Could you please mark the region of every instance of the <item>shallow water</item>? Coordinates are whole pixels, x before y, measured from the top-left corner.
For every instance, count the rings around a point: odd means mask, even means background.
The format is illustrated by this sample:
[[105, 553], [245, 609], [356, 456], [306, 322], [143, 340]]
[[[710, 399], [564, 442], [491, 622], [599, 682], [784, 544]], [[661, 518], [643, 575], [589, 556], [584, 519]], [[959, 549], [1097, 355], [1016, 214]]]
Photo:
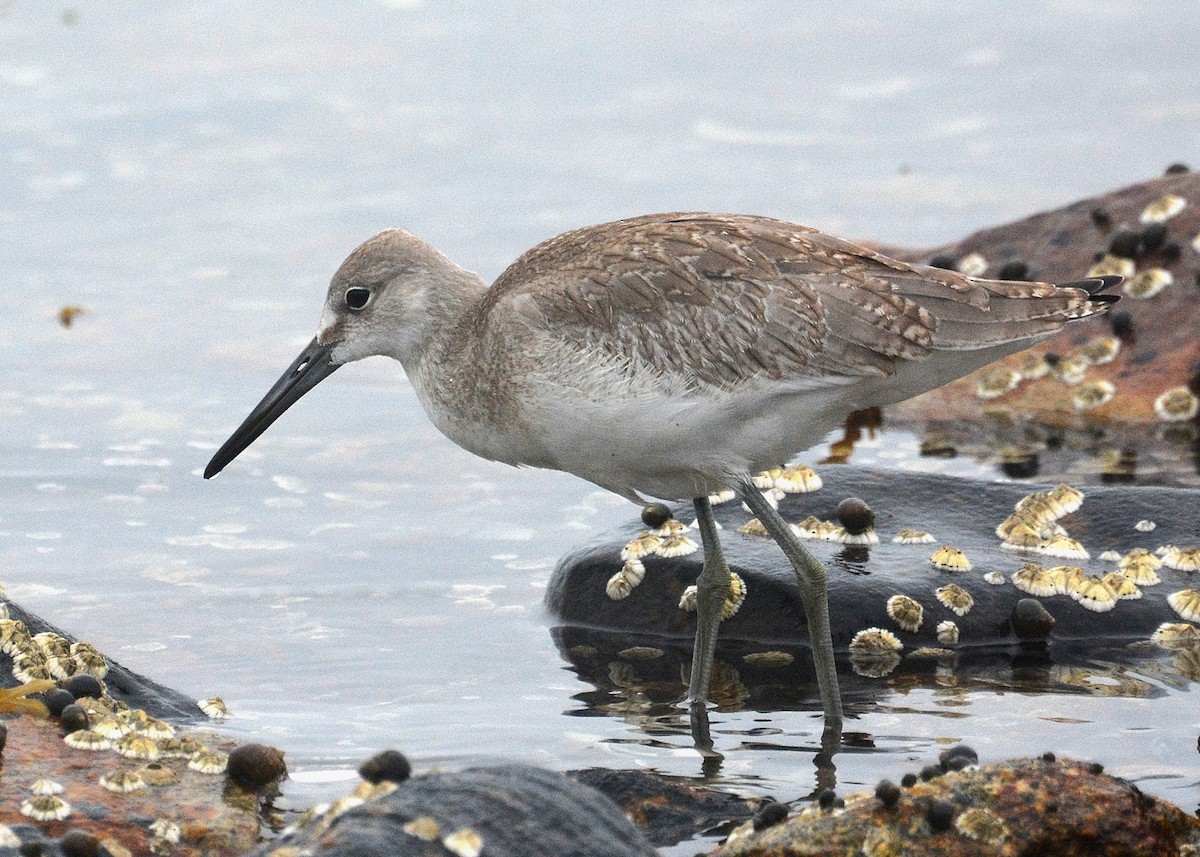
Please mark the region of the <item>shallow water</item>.
[[[540, 602], [556, 557], [637, 510], [566, 475], [511, 470], [461, 453], [430, 428], [398, 366], [380, 359], [340, 370], [212, 483], [198, 476], [209, 456], [313, 334], [328, 276], [353, 246], [382, 226], [405, 225], [488, 277], [532, 243], [569, 227], [659, 209], [723, 209], [784, 216], [853, 237], [923, 246], [1145, 178], [1193, 152], [1200, 86], [1191, 70], [1196, 31], [1191, 4], [1028, 2], [990, 18], [943, 3], [889, 3], [846, 15], [842, 5], [655, 3], [653, 9], [553, 3], [503, 14], [485, 3], [359, 2], [327, 10], [168, 1], [59, 8], [19, 2], [0, 5], [0, 296], [5, 322], [0, 331], [0, 577], [12, 598], [141, 672], [197, 695], [223, 694], [237, 716], [228, 729], [287, 751], [295, 804], [343, 792], [358, 760], [385, 745], [405, 749], [419, 767], [517, 758], [561, 769], [605, 764], [700, 776], [678, 709], [607, 714], [557, 655]], [[1191, 682], [1139, 677], [1148, 698], [1110, 696], [1111, 671], [1080, 693], [1020, 691], [999, 675], [992, 690], [919, 687], [887, 691], [848, 728], [867, 737], [837, 759], [843, 787], [895, 775], [949, 740], [970, 741], [985, 759], [1049, 750], [1093, 759], [1190, 809], [1198, 802], [1200, 698]], [[811, 792], [819, 722], [811, 710], [717, 712], [714, 735], [726, 759], [714, 782], [795, 799]], [[970, 460], [918, 460], [911, 436], [889, 434], [857, 451], [854, 463], [907, 462], [980, 478], [992, 472]], [[55, 317], [66, 304], [84, 308], [68, 330]]]

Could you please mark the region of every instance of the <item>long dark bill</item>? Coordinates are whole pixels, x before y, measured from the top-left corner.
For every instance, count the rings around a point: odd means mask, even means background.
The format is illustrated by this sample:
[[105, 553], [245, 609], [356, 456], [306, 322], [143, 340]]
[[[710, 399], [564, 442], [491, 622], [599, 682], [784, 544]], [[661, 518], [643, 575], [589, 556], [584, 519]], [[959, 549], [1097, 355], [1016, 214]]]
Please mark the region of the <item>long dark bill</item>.
[[297, 400], [336, 370], [340, 364], [330, 363], [330, 355], [334, 344], [319, 345], [314, 338], [231, 436], [214, 455], [204, 471], [204, 478], [208, 479], [217, 474], [243, 451]]

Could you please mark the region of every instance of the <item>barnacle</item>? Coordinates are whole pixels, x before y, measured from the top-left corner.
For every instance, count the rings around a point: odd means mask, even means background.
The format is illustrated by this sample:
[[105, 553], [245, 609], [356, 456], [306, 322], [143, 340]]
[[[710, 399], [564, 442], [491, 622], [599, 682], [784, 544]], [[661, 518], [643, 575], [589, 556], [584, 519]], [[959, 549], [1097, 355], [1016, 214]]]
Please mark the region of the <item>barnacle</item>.
[[910, 632], [917, 632], [923, 620], [923, 608], [920, 603], [905, 595], [894, 595], [887, 600], [886, 608], [888, 615], [904, 630]]
[[959, 549], [947, 546], [941, 546], [931, 555], [930, 562], [937, 568], [948, 571], [968, 571], [972, 570], [972, 565], [963, 552]]
[[974, 603], [973, 598], [969, 592], [956, 584], [948, 584], [937, 589], [935, 594], [939, 601], [958, 616], [965, 616], [970, 610]]

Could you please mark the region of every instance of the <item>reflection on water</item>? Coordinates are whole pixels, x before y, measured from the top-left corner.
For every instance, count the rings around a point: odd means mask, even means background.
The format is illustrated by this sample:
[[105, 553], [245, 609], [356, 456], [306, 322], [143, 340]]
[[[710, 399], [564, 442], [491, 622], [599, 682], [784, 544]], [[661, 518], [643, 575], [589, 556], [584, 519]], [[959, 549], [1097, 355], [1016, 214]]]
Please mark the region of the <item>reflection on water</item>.
[[[1130, 720], [1109, 732], [1102, 744], [1089, 751], [1078, 747], [1071, 752], [1163, 779], [1167, 794], [1187, 808], [1200, 767], [1194, 757], [1178, 759], [1155, 775], [1145, 769], [1140, 747], [1116, 738], [1147, 732], [1163, 743], [1184, 746], [1195, 740], [1196, 714], [1173, 695], [1194, 693], [1200, 678], [1200, 646], [1195, 642], [1166, 648], [1145, 642], [1031, 645], [961, 650], [917, 650], [900, 659], [884, 675], [872, 676], [840, 662], [847, 721], [841, 750], [829, 765], [821, 761], [821, 703], [804, 651], [763, 653], [756, 647], [721, 641], [713, 678], [710, 718], [718, 757], [696, 758], [694, 772], [715, 783], [730, 781], [773, 795], [783, 786], [789, 798], [813, 798], [821, 789], [869, 787], [871, 776], [898, 776], [907, 763], [927, 759], [937, 746], [963, 739], [992, 753], [1029, 755], [1059, 747], [1054, 736], [1073, 730], [1093, 731], [1118, 711]], [[606, 739], [607, 743], [677, 755], [693, 743], [685, 704], [690, 652], [685, 646], [663, 647], [660, 640], [572, 628], [554, 628], [556, 642], [576, 673], [593, 689], [573, 695], [579, 706], [566, 713], [576, 717], [605, 717], [625, 725], [624, 734]], [[796, 764], [811, 771], [807, 791], [796, 788]], [[1007, 733], [1015, 721], [1025, 722], [1023, 735]], [[744, 756], [758, 760], [747, 770]]]
[[885, 466], [980, 478], [1051, 483], [1066, 482], [1077, 485], [1147, 485], [1200, 487], [1200, 427], [1196, 423], [1122, 426], [1091, 425], [1076, 429], [1052, 428], [1030, 420], [1014, 420], [1010, 414], [979, 423], [956, 422], [892, 423], [885, 412], [856, 412], [839, 438], [830, 442], [825, 463], [850, 463], [861, 466]]
[[[883, 676], [871, 677], [840, 662], [847, 722], [841, 750], [829, 765], [821, 760], [821, 703], [804, 649], [766, 654], [757, 646], [721, 641], [712, 684], [711, 733], [720, 756], [693, 759], [693, 773], [715, 783], [731, 782], [759, 793], [811, 799], [823, 788], [853, 789], [870, 786], [879, 775], [896, 779], [910, 763], [923, 763], [942, 745], [965, 739], [988, 757], [1062, 751], [1061, 736], [1074, 732], [1094, 734], [1097, 745], [1077, 744], [1071, 752], [1131, 771], [1134, 779], [1156, 778], [1162, 792], [1187, 807], [1192, 806], [1200, 762], [1186, 755], [1150, 770], [1141, 756], [1146, 740], [1185, 748], [1196, 742], [1197, 714], [1177, 694], [1195, 695], [1200, 676], [1200, 647], [1195, 642], [1166, 649], [1146, 642], [1028, 645], [964, 650], [911, 652]], [[557, 645], [589, 690], [574, 694], [573, 717], [615, 720], [625, 728], [604, 742], [658, 759], [679, 758], [693, 743], [685, 704], [690, 650], [649, 638], [562, 627], [553, 629]], [[678, 773], [678, 764], [660, 764], [661, 769]]]
[[[1194, 641], [1165, 647], [1147, 642], [1107, 643], [1095, 642], [1031, 644], [958, 650], [918, 649], [896, 658], [883, 670], [862, 669], [851, 657], [839, 659], [844, 698], [851, 717], [860, 717], [874, 710], [893, 710], [893, 697], [927, 689], [940, 706], [968, 706], [971, 693], [1009, 690], [1024, 693], [1155, 699], [1167, 696], [1170, 690], [1187, 691], [1200, 679], [1200, 644]], [[633, 723], [682, 717], [690, 665], [690, 649], [677, 643], [665, 646], [660, 639], [557, 626], [553, 631], [559, 649], [578, 676], [596, 689], [573, 696], [586, 707], [573, 713], [579, 717], [599, 713], [627, 718]], [[805, 650], [772, 651], [767, 661], [760, 647], [721, 641], [710, 696], [716, 712], [797, 710], [819, 711], [819, 699]]]

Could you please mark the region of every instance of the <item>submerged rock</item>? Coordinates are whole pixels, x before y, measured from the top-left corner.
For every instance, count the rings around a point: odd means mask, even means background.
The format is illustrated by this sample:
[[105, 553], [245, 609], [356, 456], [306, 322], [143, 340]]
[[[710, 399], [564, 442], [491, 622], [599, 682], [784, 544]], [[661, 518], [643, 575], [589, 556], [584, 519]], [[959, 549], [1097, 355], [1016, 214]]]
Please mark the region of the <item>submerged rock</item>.
[[[674, 781], [647, 771], [631, 771], [595, 768], [567, 773], [570, 777], [603, 793], [621, 808], [655, 846], [672, 845], [708, 830], [751, 818], [767, 807], [780, 805], [759, 799], [744, 799], [722, 791]], [[767, 810], [767, 818], [778, 811]]]

